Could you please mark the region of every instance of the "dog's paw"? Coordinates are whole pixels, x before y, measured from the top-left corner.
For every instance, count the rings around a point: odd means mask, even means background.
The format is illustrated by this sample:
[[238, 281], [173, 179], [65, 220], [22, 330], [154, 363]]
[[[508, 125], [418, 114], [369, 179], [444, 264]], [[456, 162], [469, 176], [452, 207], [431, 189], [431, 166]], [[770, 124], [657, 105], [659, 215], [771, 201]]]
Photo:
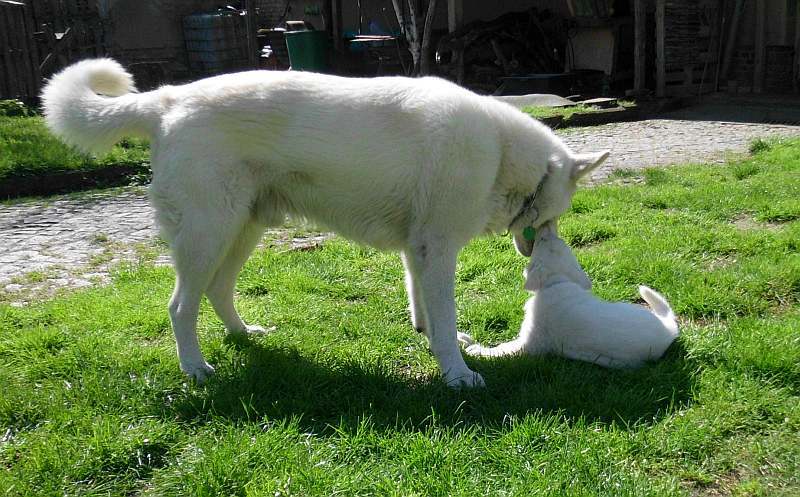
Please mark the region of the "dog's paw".
[[485, 387], [485, 382], [481, 375], [468, 369], [467, 369], [460, 373], [455, 373], [450, 371], [444, 376], [448, 387], [455, 389], [470, 388], [476, 388]]
[[208, 377], [212, 376], [216, 370], [210, 365], [204, 361], [197, 364], [181, 365], [181, 369], [184, 373], [195, 381], [199, 385], [204, 384]]
[[243, 335], [252, 334], [266, 334], [274, 331], [277, 329], [275, 325], [268, 328], [263, 327], [258, 325], [245, 325], [245, 327], [241, 329], [233, 329], [229, 330], [229, 334], [239, 334]]
[[457, 332], [457, 337], [459, 344], [463, 347], [468, 347], [474, 344], [474, 340], [469, 334], [461, 332]]

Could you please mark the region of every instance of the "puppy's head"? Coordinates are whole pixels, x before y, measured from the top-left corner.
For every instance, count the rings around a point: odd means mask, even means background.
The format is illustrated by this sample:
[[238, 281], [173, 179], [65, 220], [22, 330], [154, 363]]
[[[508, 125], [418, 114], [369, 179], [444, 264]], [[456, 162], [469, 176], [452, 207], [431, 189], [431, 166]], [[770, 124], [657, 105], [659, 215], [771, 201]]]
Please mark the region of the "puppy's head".
[[591, 281], [581, 267], [569, 246], [558, 237], [556, 224], [553, 220], [541, 225], [537, 232], [534, 244], [533, 255], [525, 272], [525, 289], [532, 292], [537, 291], [552, 283], [569, 281], [577, 284], [587, 290], [591, 289]]
[[566, 157], [553, 156], [548, 162], [547, 171], [540, 190], [529, 207], [514, 223], [510, 228], [513, 236], [516, 249], [521, 255], [529, 257], [533, 249], [534, 241], [525, 238], [524, 231], [526, 227], [538, 228], [547, 222], [556, 219], [570, 207], [579, 180], [587, 176], [604, 162], [609, 155], [608, 151], [588, 154], [571, 154]]

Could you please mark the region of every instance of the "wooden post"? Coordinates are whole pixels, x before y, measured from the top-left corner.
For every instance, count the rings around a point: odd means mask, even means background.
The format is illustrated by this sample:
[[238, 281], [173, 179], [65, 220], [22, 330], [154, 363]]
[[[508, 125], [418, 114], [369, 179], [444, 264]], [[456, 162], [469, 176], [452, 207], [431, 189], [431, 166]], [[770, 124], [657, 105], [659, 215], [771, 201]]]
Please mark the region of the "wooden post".
[[736, 46], [739, 21], [744, 7], [744, 0], [736, 0], [733, 14], [729, 25], [729, 29], [724, 52], [722, 66], [719, 78], [727, 83], [727, 79], [730, 66]]
[[38, 68], [39, 55], [34, 37], [34, 31], [33, 12], [27, 3], [22, 6], [22, 12], [25, 36], [25, 69], [28, 75], [29, 81], [29, 91], [28, 96], [34, 98], [38, 96], [41, 81], [41, 77]]
[[645, 0], [634, 0], [635, 34], [634, 59], [634, 90], [639, 91], [645, 90], [646, 85], [646, 9]]
[[666, 81], [665, 39], [665, 0], [656, 0], [655, 22], [656, 26], [656, 74], [657, 78], [656, 93], [657, 97], [665, 97]]
[[795, 38], [794, 43], [793, 76], [793, 88], [796, 93], [798, 91], [800, 84], [797, 79], [800, 75], [800, 2], [798, 2], [795, 14]]
[[451, 33], [460, 28], [463, 24], [463, 0], [448, 0], [447, 11], [448, 9], [448, 31]]
[[429, 0], [428, 3], [421, 43], [420, 56], [420, 75], [425, 76], [430, 74], [431, 68], [430, 40], [437, 2], [437, 0]]
[[13, 43], [13, 39], [15, 32], [12, 19], [16, 6], [8, 2], [2, 2], [0, 5], [0, 49], [2, 60], [0, 67], [4, 68], [0, 77], [4, 77], [5, 81], [5, 92], [8, 94], [1, 97], [6, 98], [13, 98], [21, 96], [20, 91], [20, 75], [18, 75], [16, 62], [12, 54]]
[[343, 50], [342, 23], [342, 0], [330, 0], [331, 22], [331, 35], [333, 39], [333, 43], [334, 47], [337, 52]]
[[257, 50], [255, 16], [254, 8], [256, 3], [252, 0], [245, 0], [244, 4], [245, 12], [246, 37], [248, 54], [248, 63], [249, 67], [254, 69], [257, 68], [258, 57]]
[[755, 3], [756, 14], [755, 19], [755, 35], [754, 58], [754, 70], [753, 93], [763, 93], [764, 87], [764, 83], [766, 59], [766, 0], [756, 0]]

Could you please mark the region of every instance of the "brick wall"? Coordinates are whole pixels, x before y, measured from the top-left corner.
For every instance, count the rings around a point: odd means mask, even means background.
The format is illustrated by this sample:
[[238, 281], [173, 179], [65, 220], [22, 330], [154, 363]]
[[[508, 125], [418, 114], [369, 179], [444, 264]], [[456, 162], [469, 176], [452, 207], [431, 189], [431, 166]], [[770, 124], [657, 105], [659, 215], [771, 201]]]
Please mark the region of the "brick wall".
[[[792, 91], [792, 67], [794, 51], [792, 46], [768, 46], [766, 56], [765, 78], [764, 91], [770, 93], [784, 93]], [[739, 93], [747, 93], [752, 91], [755, 58], [754, 47], [738, 47], [734, 55], [727, 80], [736, 80]], [[720, 85], [724, 86], [728, 83], [721, 80]]]
[[775, 93], [787, 93], [792, 91], [792, 67], [794, 55], [793, 47], [789, 46], [767, 46], [766, 66], [765, 91]]

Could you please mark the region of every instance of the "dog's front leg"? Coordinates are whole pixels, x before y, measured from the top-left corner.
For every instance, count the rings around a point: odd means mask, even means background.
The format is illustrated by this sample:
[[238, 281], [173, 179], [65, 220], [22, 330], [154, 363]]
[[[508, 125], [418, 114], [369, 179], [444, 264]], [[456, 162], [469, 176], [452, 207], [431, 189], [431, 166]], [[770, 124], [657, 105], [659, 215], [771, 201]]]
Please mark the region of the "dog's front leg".
[[417, 285], [427, 321], [426, 334], [429, 340], [431, 350], [436, 358], [447, 384], [453, 388], [484, 386], [482, 377], [468, 368], [460, 352], [457, 341], [454, 288], [457, 251], [428, 241], [416, 244], [406, 253], [406, 262], [411, 271], [413, 280]]

